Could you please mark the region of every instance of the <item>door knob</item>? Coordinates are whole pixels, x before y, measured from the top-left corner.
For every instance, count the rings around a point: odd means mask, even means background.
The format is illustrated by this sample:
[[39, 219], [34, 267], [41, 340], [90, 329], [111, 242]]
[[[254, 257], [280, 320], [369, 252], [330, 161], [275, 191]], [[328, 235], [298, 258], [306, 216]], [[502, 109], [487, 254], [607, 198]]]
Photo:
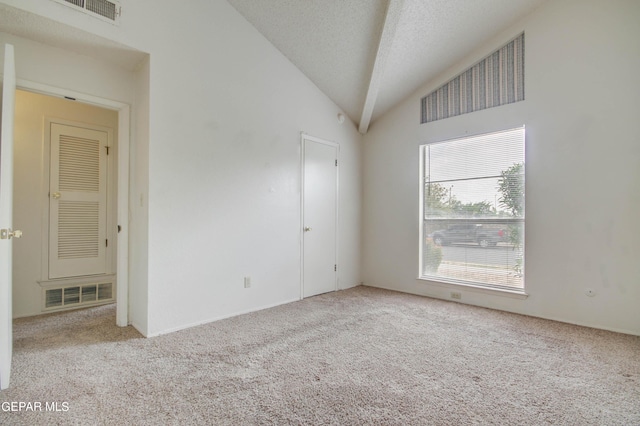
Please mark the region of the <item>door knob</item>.
[[0, 229], [0, 239], [22, 238], [22, 231], [18, 230], [12, 231], [11, 228], [7, 228], [9, 229]]
[[306, 232], [308, 232], [312, 230], [312, 228], [310, 227], [305, 227], [304, 230]]
[[61, 198], [61, 194], [59, 192], [55, 192], [50, 196], [54, 199], [58, 199]]

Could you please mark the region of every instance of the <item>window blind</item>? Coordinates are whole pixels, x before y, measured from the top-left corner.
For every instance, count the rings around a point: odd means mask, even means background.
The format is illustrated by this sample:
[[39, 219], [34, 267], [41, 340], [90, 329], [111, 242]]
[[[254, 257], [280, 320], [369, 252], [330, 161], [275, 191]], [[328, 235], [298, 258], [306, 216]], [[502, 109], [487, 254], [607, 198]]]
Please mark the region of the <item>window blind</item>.
[[523, 269], [524, 263], [524, 215], [525, 128], [520, 128], [435, 143], [421, 146], [423, 183], [421, 192], [423, 213], [421, 257], [421, 276], [442, 281], [514, 289], [524, 289]]
[[524, 100], [525, 96], [524, 83], [524, 48], [525, 44], [524, 32], [473, 66], [421, 99], [421, 124], [442, 119]]

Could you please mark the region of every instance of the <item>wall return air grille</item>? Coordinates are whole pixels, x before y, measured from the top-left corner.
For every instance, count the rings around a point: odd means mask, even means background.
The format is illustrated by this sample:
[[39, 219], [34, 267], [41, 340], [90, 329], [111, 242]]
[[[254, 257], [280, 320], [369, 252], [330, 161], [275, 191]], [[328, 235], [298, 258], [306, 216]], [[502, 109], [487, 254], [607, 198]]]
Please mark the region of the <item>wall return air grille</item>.
[[47, 289], [45, 291], [44, 305], [45, 310], [52, 309], [59, 309], [83, 306], [87, 306], [105, 303], [114, 302], [114, 298], [113, 283], [100, 283], [98, 284], [75, 285], [66, 287]]
[[112, 23], [118, 23], [121, 12], [121, 6], [117, 1], [103, 0], [53, 0], [55, 1], [72, 7], [81, 9], [91, 15], [102, 19]]

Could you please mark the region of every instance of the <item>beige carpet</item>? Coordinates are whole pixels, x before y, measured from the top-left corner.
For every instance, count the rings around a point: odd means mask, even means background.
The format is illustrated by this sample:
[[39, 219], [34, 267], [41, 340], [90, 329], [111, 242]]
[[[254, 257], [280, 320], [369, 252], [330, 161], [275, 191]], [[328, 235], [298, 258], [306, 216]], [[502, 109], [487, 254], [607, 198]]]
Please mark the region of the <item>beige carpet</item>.
[[[398, 425], [465, 425], [469, 424], [526, 425], [640, 425], [640, 338], [366, 287], [358, 287], [146, 340], [133, 329], [115, 327], [115, 307], [109, 306], [14, 321], [15, 344], [12, 387], [0, 393], [0, 402], [42, 402], [43, 411], [0, 412], [0, 424], [48, 425], [55, 424], [156, 425], [244, 425], [263, 424], [348, 425], [365, 424]], [[59, 412], [45, 412], [46, 402], [58, 402]]]

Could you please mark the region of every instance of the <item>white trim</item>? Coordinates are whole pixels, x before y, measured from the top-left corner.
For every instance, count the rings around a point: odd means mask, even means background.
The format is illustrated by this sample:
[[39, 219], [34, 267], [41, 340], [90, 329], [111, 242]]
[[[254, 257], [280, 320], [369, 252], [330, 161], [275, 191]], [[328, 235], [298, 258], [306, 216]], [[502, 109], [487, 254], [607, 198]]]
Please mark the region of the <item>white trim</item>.
[[404, 0], [390, 0], [386, 12], [382, 31], [377, 48], [376, 55], [370, 77], [369, 83], [359, 126], [359, 131], [362, 135], [367, 133], [386, 66], [387, 60], [390, 54], [393, 43], [400, 18], [404, 8]]
[[304, 145], [304, 141], [307, 136], [304, 132], [301, 132], [300, 137], [300, 174], [300, 217], [299, 230], [300, 258], [300, 289], [299, 300], [304, 299], [304, 222], [304, 185], [305, 181], [304, 174], [305, 174], [304, 159], [305, 152]]
[[55, 288], [74, 285], [92, 283], [115, 282], [116, 278], [116, 274], [112, 273], [111, 274], [99, 275], [80, 276], [76, 277], [59, 279], [43, 280], [38, 281], [38, 284], [43, 288], [49, 289], [50, 288]]
[[339, 143], [324, 139], [319, 138], [317, 137], [311, 136], [303, 132], [301, 132], [301, 140], [308, 140], [319, 143], [331, 146], [337, 147], [338, 151], [340, 146]]
[[418, 252], [418, 277], [423, 273], [424, 251], [424, 217], [425, 213], [424, 208], [424, 186], [425, 154], [426, 150], [423, 145], [419, 145], [419, 173], [418, 177], [419, 181], [418, 187], [419, 195], [419, 213]]
[[[147, 338], [155, 337], [198, 326], [207, 324], [226, 319], [246, 314], [276, 307], [300, 301], [298, 298], [267, 305], [242, 311], [205, 320], [199, 321], [153, 333], [146, 335]], [[133, 324], [136, 329], [140, 330], [142, 329], [137, 327]]]
[[[301, 132], [301, 173], [300, 224], [300, 272], [300, 300], [304, 299], [304, 207], [305, 159], [305, 140], [330, 146], [336, 148], [336, 200], [335, 223], [336, 228], [335, 249], [335, 264], [338, 270], [340, 266], [338, 263], [339, 255], [339, 222], [340, 176], [339, 172], [340, 164], [340, 144], [335, 142], [308, 135], [304, 132]], [[339, 289], [339, 274], [337, 269], [336, 271], [334, 292]]]
[[[51, 124], [58, 124], [66, 126], [75, 127], [103, 132], [107, 134], [107, 146], [113, 149], [113, 153], [117, 153], [118, 144], [114, 144], [114, 128], [95, 124], [58, 118], [47, 115], [43, 119], [44, 129], [44, 136], [42, 150], [42, 164], [44, 180], [41, 196], [43, 201], [42, 218], [41, 223], [43, 237], [41, 243], [41, 282], [51, 280], [66, 280], [68, 277], [50, 278], [50, 234], [51, 226], [49, 193], [51, 189], [50, 179], [51, 165]], [[107, 156], [107, 196], [106, 233], [105, 237], [110, 241], [114, 241], [117, 236], [115, 229], [117, 217], [117, 212], [113, 212], [112, 203], [117, 200], [114, 196], [117, 186], [117, 182], [113, 175], [114, 168], [116, 165], [111, 156]], [[112, 249], [105, 252], [105, 273], [96, 275], [103, 276], [114, 273], [114, 258]]]
[[[623, 328], [610, 327], [599, 324], [588, 323], [584, 321], [577, 321], [565, 319], [555, 316], [548, 316], [538, 315], [522, 311], [514, 310], [509, 310], [504, 307], [500, 308], [491, 307], [486, 304], [482, 304], [477, 302], [469, 303], [471, 302], [461, 301], [429, 294], [415, 290], [400, 289], [389, 286], [380, 285], [364, 284], [364, 286], [422, 297], [449, 302], [459, 303], [480, 308], [488, 309], [515, 315], [522, 315], [540, 319], [579, 326], [625, 334], [636, 336], [640, 336], [637, 331]], [[524, 299], [524, 297], [506, 295], [509, 297]], [[486, 288], [476, 288], [481, 292], [485, 292]], [[439, 285], [443, 283], [435, 282], [430, 282], [430, 284]], [[460, 290], [457, 285], [455, 288], [459, 291]]]
[[121, 110], [126, 106], [128, 110], [128, 104], [117, 101], [86, 94], [69, 89], [65, 89], [23, 79], [17, 79], [17, 87], [24, 90], [49, 96], [60, 97], [75, 100], [84, 103], [104, 108], [115, 110]]
[[[130, 142], [129, 138], [130, 122], [130, 105], [122, 104], [118, 114], [118, 154], [117, 201], [116, 226], [120, 227], [116, 234], [117, 248], [116, 270], [117, 274], [116, 285], [117, 308], [116, 313], [116, 324], [121, 327], [127, 326], [129, 321], [129, 293], [128, 288], [129, 266], [129, 199], [130, 177]], [[122, 143], [122, 136], [126, 134], [126, 143]]]
[[[522, 289], [515, 288], [512, 290], [506, 286], [500, 287], [482, 283], [424, 274], [424, 248], [426, 240], [424, 233], [425, 222], [432, 219], [425, 219], [425, 200], [424, 196], [426, 180], [426, 168], [430, 158], [426, 158], [431, 146], [469, 140], [478, 140], [482, 138], [489, 138], [509, 133], [509, 140], [518, 138], [512, 135], [517, 132], [521, 132], [523, 147], [523, 155], [526, 151], [526, 128], [524, 124], [517, 127], [470, 135], [424, 143], [419, 145], [419, 183], [418, 187], [419, 193], [419, 221], [418, 280], [468, 288], [476, 290], [486, 290], [490, 293], [505, 295], [510, 294], [517, 298], [525, 298], [529, 296], [525, 291], [524, 277]], [[475, 219], [479, 222], [490, 220], [503, 223], [505, 220], [521, 222], [525, 226], [525, 217], [513, 219], [499, 217], [493, 218], [487, 218]], [[443, 217], [442, 220], [474, 220], [472, 219]], [[524, 244], [523, 246], [523, 260], [524, 258]]]
[[[458, 291], [464, 289], [472, 292], [481, 293], [514, 298], [521, 299], [525, 299], [530, 295], [522, 290], [514, 289], [512, 290], [504, 288], [491, 287], [487, 285], [469, 283], [461, 281], [449, 281], [436, 277], [431, 278], [423, 276], [416, 279], [426, 284]], [[457, 300], [451, 300], [453, 301], [460, 302]]]
[[117, 196], [118, 200], [117, 213], [118, 223], [122, 228], [117, 240], [118, 248], [116, 272], [116, 293], [117, 297], [116, 320], [117, 325], [123, 327], [128, 325], [129, 315], [128, 267], [129, 255], [128, 239], [129, 205], [129, 178], [130, 122], [130, 106], [124, 103], [78, 92], [21, 79], [17, 79], [17, 88], [28, 91], [56, 97], [70, 98], [79, 102], [118, 111], [118, 169]]

